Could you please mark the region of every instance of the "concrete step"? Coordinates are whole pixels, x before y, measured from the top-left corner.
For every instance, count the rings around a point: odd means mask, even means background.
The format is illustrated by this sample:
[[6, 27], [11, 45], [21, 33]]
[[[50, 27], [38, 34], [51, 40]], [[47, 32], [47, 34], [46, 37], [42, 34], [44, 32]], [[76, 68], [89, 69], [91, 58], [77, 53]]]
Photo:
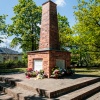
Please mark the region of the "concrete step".
[[27, 90], [37, 92], [37, 88], [35, 88], [31, 86], [26, 85], [21, 82], [21, 80], [17, 79], [15, 79], [7, 77], [0, 77], [0, 82], [2, 82], [9, 86], [14, 87], [12, 86], [16, 86], [24, 89], [25, 90]]
[[21, 81], [21, 80], [8, 77], [0, 77], [0, 82], [2, 82], [6, 83], [10, 85], [16, 86], [16, 83]]
[[80, 82], [80, 81], [76, 83], [72, 84], [69, 86], [65, 88], [58, 90], [54, 91], [50, 91], [46, 94], [49, 94], [49, 98], [54, 98], [65, 94], [79, 89], [83, 88], [87, 86], [95, 83], [100, 81], [100, 78], [96, 78], [92, 79], [84, 80]]
[[97, 93], [86, 99], [87, 100], [100, 100], [100, 92]]
[[0, 92], [0, 100], [14, 100], [13, 96], [9, 96], [9, 95], [3, 92]]
[[[25, 84], [25, 82], [21, 82], [21, 80], [11, 78], [5, 77], [0, 77], [0, 83], [1, 85], [0, 90], [6, 90], [4, 91], [10, 95], [10, 94], [14, 94], [12, 96], [16, 97], [16, 99], [19, 95], [20, 98], [26, 97], [26, 98], [30, 96], [30, 98], [34, 98], [34, 97], [39, 98], [40, 94], [44, 99], [44, 97], [49, 98], [55, 98], [59, 96], [61, 96], [65, 94], [69, 93], [82, 88], [95, 83], [100, 81], [100, 78], [99, 77], [89, 78], [79, 81], [78, 81], [75, 83], [67, 85], [63, 88], [56, 90], [52, 90], [50, 91], [46, 89], [37, 88], [29, 84]], [[19, 100], [23, 100], [25, 99], [21, 99]], [[30, 100], [32, 99], [28, 99]]]
[[[87, 97], [94, 94], [95, 93], [99, 91], [100, 91], [100, 82], [96, 82], [98, 83], [95, 83], [91, 85], [85, 87], [81, 89], [79, 89], [70, 93], [64, 95], [57, 98], [57, 99], [62, 100], [86, 100]], [[91, 100], [92, 100], [92, 99], [91, 98]]]
[[32, 100], [29, 98], [40, 98], [38, 94], [36, 92], [25, 90], [24, 89], [20, 87], [14, 86], [13, 87], [6, 84], [2, 82], [1, 84], [0, 82], [0, 86], [2, 89], [2, 91], [8, 95], [13, 97], [18, 100]]
[[[10, 88], [6, 88], [4, 91], [6, 95], [5, 96], [5, 97], [4, 96], [0, 97], [0, 100], [49, 100], [48, 98], [39, 96], [39, 95], [32, 93], [34, 92], [23, 90], [20, 88], [14, 87], [16, 88], [10, 89], [12, 88], [8, 89]], [[49, 99], [51, 100], [53, 99]], [[8, 97], [9, 97], [9, 98], [8, 99]], [[11, 97], [11, 98], [10, 99], [10, 97]], [[6, 97], [6, 99], [5, 98]]]
[[80, 82], [80, 81], [69, 86], [61, 89], [59, 90], [57, 90], [53, 91], [55, 90], [51, 91], [43, 90], [39, 88], [35, 88], [29, 85], [26, 85], [20, 82], [20, 80], [18, 80], [10, 78], [4, 77], [0, 77], [0, 81], [7, 84], [6, 86], [6, 88], [8, 84], [8, 87], [15, 87], [15, 86], [22, 89], [23, 91], [23, 89], [29, 91], [33, 91], [31, 92], [37, 93], [38, 91], [38, 94], [49, 98], [54, 98], [65, 94], [76, 90], [80, 88], [82, 88], [89, 85], [97, 82], [100, 81], [100, 78], [96, 78], [98, 77], [92, 79], [84, 80]]

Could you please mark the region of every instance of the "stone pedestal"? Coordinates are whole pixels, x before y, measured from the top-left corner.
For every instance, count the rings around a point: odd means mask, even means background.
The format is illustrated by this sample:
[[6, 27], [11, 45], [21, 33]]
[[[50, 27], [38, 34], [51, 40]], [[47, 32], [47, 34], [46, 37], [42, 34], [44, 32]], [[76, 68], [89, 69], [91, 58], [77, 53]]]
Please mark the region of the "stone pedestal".
[[[62, 51], [48, 50], [42, 50], [44, 51], [40, 51], [28, 52], [28, 67], [35, 69], [34, 68], [34, 60], [42, 60], [43, 63], [42, 64], [43, 67], [42, 67], [44, 71], [48, 76], [48, 79], [50, 77], [52, 70], [53, 67], [57, 66], [57, 61], [62, 61], [60, 60], [64, 61], [64, 63], [65, 69], [70, 66], [70, 54], [71, 53]], [[60, 67], [59, 65], [58, 67]]]

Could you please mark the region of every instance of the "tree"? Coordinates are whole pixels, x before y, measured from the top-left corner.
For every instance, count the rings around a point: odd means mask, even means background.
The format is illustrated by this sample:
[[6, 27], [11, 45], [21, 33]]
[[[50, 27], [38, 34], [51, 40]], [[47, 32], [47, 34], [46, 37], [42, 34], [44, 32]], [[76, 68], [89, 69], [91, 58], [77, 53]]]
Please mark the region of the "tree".
[[75, 26], [73, 27], [74, 31], [74, 35], [76, 39], [75, 39], [74, 43], [78, 46], [78, 50], [77, 48], [78, 53], [80, 56], [80, 61], [87, 60], [85, 61], [89, 63], [88, 64], [92, 65], [93, 64], [100, 64], [100, 0], [90, 0], [87, 2], [84, 0], [78, 0], [78, 6], [75, 7], [76, 11], [74, 12], [77, 22]]
[[66, 47], [69, 47], [70, 43], [70, 41], [69, 41], [71, 37], [72, 32], [70, 27], [69, 24], [68, 19], [64, 16], [62, 16], [58, 13], [57, 17], [58, 15], [58, 27], [59, 31], [60, 43], [61, 49], [66, 49]]
[[37, 7], [34, 1], [32, 0], [19, 0], [19, 4], [18, 4], [14, 7], [14, 11], [15, 15], [12, 19], [13, 23], [11, 26], [10, 24], [8, 28], [9, 34], [9, 36], [15, 35], [14, 39], [12, 40], [11, 45], [12, 47], [16, 46], [20, 44], [21, 45], [20, 48], [22, 48], [23, 51], [32, 51], [37, 49], [38, 42], [40, 30], [39, 23], [40, 25], [41, 11], [41, 7]]
[[[5, 20], [7, 15], [4, 15], [0, 16], [0, 36], [6, 34], [7, 24], [6, 26]], [[3, 40], [2, 42], [3, 37], [0, 37], [0, 43], [3, 42]]]

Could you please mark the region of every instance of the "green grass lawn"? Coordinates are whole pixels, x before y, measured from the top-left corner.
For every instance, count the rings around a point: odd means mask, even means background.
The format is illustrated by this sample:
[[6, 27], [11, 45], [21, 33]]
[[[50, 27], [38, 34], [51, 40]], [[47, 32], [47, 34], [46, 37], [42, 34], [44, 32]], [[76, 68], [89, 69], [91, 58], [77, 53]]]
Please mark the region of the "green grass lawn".
[[6, 73], [19, 72], [25, 72], [26, 70], [26, 68], [15, 68], [11, 69], [0, 69], [0, 73]]
[[[75, 73], [78, 74], [89, 75], [93, 75], [100, 76], [100, 68], [89, 68], [91, 69], [83, 68], [75, 68]], [[26, 68], [16, 68], [12, 69], [0, 69], [0, 73], [5, 73], [18, 72], [25, 72], [26, 70]]]
[[75, 68], [75, 73], [78, 74], [91, 75], [93, 75], [100, 76], [100, 68], [88, 68], [90, 69], [84, 68]]

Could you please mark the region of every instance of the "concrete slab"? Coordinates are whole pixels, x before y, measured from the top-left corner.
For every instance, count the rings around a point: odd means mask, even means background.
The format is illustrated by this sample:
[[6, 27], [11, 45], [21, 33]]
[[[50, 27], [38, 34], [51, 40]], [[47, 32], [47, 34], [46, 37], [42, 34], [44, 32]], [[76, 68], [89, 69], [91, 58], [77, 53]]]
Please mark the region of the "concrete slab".
[[31, 79], [26, 78], [25, 74], [23, 73], [18, 73], [14, 74], [2, 75], [0, 75], [0, 77], [10, 77], [11, 79], [15, 78], [13, 79], [20, 80], [19, 82], [25, 85], [26, 85], [36, 88], [44, 89], [49, 91], [53, 91], [68, 87], [72, 85], [79, 84], [81, 82], [83, 82], [97, 78], [97, 77], [94, 76], [82, 75], [75, 74], [75, 75], [65, 77], [65, 78], [60, 79], [56, 79], [48, 78], [50, 79], [47, 78], [43, 79], [29, 78]]

